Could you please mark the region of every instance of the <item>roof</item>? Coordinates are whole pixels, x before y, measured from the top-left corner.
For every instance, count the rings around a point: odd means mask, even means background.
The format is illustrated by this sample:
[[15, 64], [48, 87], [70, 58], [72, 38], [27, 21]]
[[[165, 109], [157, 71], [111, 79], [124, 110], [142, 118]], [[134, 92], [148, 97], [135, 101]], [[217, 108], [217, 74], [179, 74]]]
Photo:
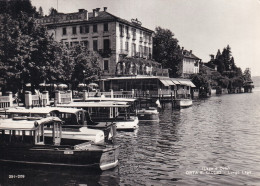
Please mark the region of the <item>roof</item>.
[[[153, 33], [153, 30], [151, 30], [141, 26], [142, 25], [132, 23], [132, 22], [126, 20], [118, 17], [106, 11], [100, 11], [95, 13], [97, 14], [94, 18], [93, 16], [93, 12], [88, 12], [88, 20], [80, 19], [62, 21], [58, 22], [46, 23], [46, 25], [65, 25], [70, 24], [68, 25], [83, 23], [91, 23], [108, 22], [115, 22], [115, 21], [123, 23], [133, 27], [141, 29], [146, 31], [150, 33]], [[49, 16], [41, 18], [43, 19], [57, 17], [60, 15], [69, 15], [80, 14], [80, 12], [77, 12], [73, 13], [69, 13], [67, 14], [63, 13], [59, 13], [54, 16]]]
[[27, 109], [24, 107], [17, 107], [15, 108], [11, 108], [7, 110], [6, 109], [6, 113], [19, 113], [23, 114], [21, 113], [27, 114], [25, 113], [31, 114], [29, 113], [36, 114], [48, 114], [53, 111], [57, 111], [65, 113], [75, 113], [79, 111], [80, 110], [82, 109], [71, 108], [67, 108], [53, 107], [36, 107]]
[[190, 79], [176, 78], [163, 77], [155, 76], [146, 76], [136, 75], [138, 76], [133, 76], [119, 77], [107, 78], [107, 80], [125, 80], [129, 79], [127, 80], [135, 79], [139, 80], [146, 79], [157, 79], [163, 83], [165, 87], [166, 86], [179, 85], [183, 85], [192, 87], [196, 87], [192, 82]]
[[201, 59], [196, 56], [191, 52], [186, 50], [183, 50], [183, 57], [186, 58], [194, 59], [201, 60]]
[[116, 107], [129, 107], [130, 105], [126, 102], [118, 102], [112, 101], [108, 101], [106, 102], [72, 102], [68, 104], [60, 104], [56, 106], [61, 107], [68, 107], [85, 108], [91, 108], [96, 107], [100, 108], [109, 107], [107, 108]]
[[39, 120], [31, 120], [23, 119], [19, 120], [9, 119], [4, 119], [0, 120], [0, 130], [34, 130], [36, 129], [38, 125], [43, 125], [50, 122], [55, 121], [61, 122], [61, 120], [59, 118], [55, 117], [50, 117], [46, 118], [43, 118]]
[[98, 97], [88, 97], [90, 98], [86, 98], [84, 101], [88, 102], [92, 102], [99, 101], [99, 102], [103, 101], [107, 101], [122, 102], [132, 102], [136, 101], [136, 99], [128, 98], [110, 98], [104, 97], [106, 98]]

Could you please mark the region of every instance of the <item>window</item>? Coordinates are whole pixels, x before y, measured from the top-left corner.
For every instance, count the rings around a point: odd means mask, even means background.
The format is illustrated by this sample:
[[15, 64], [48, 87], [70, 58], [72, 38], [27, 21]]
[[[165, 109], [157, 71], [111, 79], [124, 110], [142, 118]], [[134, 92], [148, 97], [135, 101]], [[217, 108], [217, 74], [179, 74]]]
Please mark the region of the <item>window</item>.
[[63, 35], [67, 35], [67, 31], [66, 28], [63, 28]]
[[76, 27], [73, 27], [72, 30], [74, 35], [77, 34], [76, 29]]
[[124, 26], [120, 24], [119, 26], [120, 32], [120, 36], [123, 37], [124, 35]]
[[109, 50], [110, 48], [110, 40], [108, 39], [104, 39], [104, 50]]
[[108, 60], [104, 60], [104, 70], [107, 71], [109, 70], [109, 61]]
[[139, 45], [139, 51], [141, 58], [143, 53], [143, 49], [142, 45]]
[[129, 28], [130, 27], [126, 26], [126, 32], [127, 38], [130, 38], [129, 32]]
[[94, 51], [98, 51], [98, 41], [97, 40], [93, 40], [93, 49]]
[[122, 52], [123, 48], [123, 40], [121, 38], [120, 43], [120, 49]]
[[83, 31], [83, 26], [80, 26], [80, 32], [82, 35]]
[[136, 44], [134, 43], [132, 43], [132, 56], [135, 56], [136, 52]]
[[83, 41], [81, 42], [84, 47], [88, 49], [88, 41], [84, 40], [86, 41]]
[[108, 23], [104, 23], [104, 31], [108, 31]]
[[133, 35], [133, 40], [137, 39], [136, 38], [136, 29], [132, 29]]
[[125, 42], [125, 51], [129, 51], [129, 43], [127, 42]]
[[97, 25], [96, 23], [94, 26], [93, 24], [93, 32], [98, 32]]
[[89, 25], [85, 25], [85, 33], [89, 33]]

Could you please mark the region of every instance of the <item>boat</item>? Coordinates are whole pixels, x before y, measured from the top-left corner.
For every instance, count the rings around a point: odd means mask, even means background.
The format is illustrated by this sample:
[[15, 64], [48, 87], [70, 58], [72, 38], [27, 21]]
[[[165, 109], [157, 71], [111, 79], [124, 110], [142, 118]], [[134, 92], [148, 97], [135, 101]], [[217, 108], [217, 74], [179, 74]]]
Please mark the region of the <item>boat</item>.
[[139, 121], [159, 121], [159, 113], [156, 107], [149, 107], [147, 108], [143, 108], [139, 110], [138, 110], [137, 114]]
[[192, 106], [192, 99], [176, 99], [175, 102], [177, 108], [183, 108]]
[[104, 102], [72, 102], [68, 104], [58, 104], [57, 107], [77, 108], [81, 108], [87, 111], [94, 122], [98, 122], [107, 121], [114, 122], [116, 125], [116, 129], [119, 130], [129, 131], [133, 131], [138, 128], [138, 124], [139, 122], [138, 118], [135, 114], [131, 109], [130, 104], [127, 102], [121, 102], [108, 101]]
[[159, 113], [157, 109], [157, 107], [137, 108], [139, 104], [137, 99], [131, 98], [120, 98], [102, 97], [90, 97], [83, 100], [86, 102], [126, 102], [130, 105], [131, 111], [137, 115], [139, 121], [159, 121]]
[[[39, 165], [58, 166], [75, 167], [94, 168], [102, 170], [107, 170], [116, 167], [118, 164], [119, 146], [113, 145], [96, 145], [86, 141], [80, 142], [72, 140], [73, 143], [61, 145], [63, 132], [62, 129], [62, 120], [57, 117], [49, 117], [35, 120], [31, 119], [27, 120], [2, 119], [0, 121], [0, 162], [9, 163], [30, 164]], [[46, 137], [46, 128], [52, 132], [50, 137]]]
[[41, 117], [56, 116], [60, 118], [63, 122], [63, 138], [71, 141], [71, 139], [80, 140], [86, 140], [94, 142], [96, 144], [101, 144], [105, 142], [113, 142], [116, 135], [116, 125], [111, 122], [101, 122], [97, 123], [92, 121], [89, 115], [85, 110], [81, 109], [72, 108], [52, 107], [39, 107], [31, 108], [27, 109], [23, 107], [18, 107], [16, 108], [11, 108], [5, 111], [6, 116], [9, 118], [13, 118], [17, 120], [20, 119], [20, 120], [24, 119]]

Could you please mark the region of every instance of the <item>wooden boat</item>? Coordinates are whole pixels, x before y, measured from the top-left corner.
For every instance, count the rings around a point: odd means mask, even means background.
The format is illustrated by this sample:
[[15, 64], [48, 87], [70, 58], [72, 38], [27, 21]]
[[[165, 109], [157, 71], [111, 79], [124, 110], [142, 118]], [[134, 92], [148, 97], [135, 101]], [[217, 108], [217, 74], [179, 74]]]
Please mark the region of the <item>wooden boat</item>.
[[176, 106], [177, 108], [181, 108], [188, 107], [192, 106], [192, 99], [177, 99], [175, 100]]
[[[63, 122], [63, 138], [71, 141], [71, 139], [80, 140], [85, 140], [94, 142], [96, 144], [101, 144], [105, 142], [111, 142], [115, 138], [116, 132], [116, 125], [111, 122], [104, 122], [96, 123], [92, 121], [89, 115], [85, 110], [81, 109], [72, 108], [50, 107], [38, 107], [27, 109], [23, 107], [18, 107], [16, 108], [12, 108], [8, 109], [5, 113], [9, 118], [20, 119], [20, 120], [24, 119], [39, 117], [56, 116], [60, 118]], [[48, 136], [48, 130], [46, 134]]]
[[[84, 167], [90, 167], [105, 170], [116, 167], [118, 164], [119, 146], [111, 145], [94, 145], [84, 141], [84, 143], [73, 140], [73, 143], [61, 145], [62, 140], [62, 121], [56, 117], [49, 117], [37, 120], [22, 120], [4, 119], [0, 120], [0, 162], [29, 164], [44, 165], [61, 166]], [[45, 128], [51, 129], [51, 137], [46, 137]]]
[[141, 121], [159, 121], [159, 113], [156, 107], [149, 107], [147, 108], [145, 110], [145, 108], [138, 110], [137, 115], [138, 115], [138, 119]]
[[83, 108], [85, 110], [87, 110], [91, 117], [93, 121], [98, 122], [106, 121], [110, 121], [116, 123], [116, 129], [119, 130], [132, 131], [138, 128], [138, 125], [139, 121], [137, 116], [130, 110], [131, 108], [128, 102], [118, 102], [108, 101], [106, 102], [72, 102], [68, 104], [61, 104], [56, 106], [61, 107]]
[[159, 121], [159, 113], [156, 107], [150, 107], [138, 109], [138, 100], [133, 98], [119, 98], [101, 97], [90, 97], [83, 100], [86, 102], [127, 102], [130, 106], [130, 110], [135, 114], [138, 116], [138, 120], [141, 121]]

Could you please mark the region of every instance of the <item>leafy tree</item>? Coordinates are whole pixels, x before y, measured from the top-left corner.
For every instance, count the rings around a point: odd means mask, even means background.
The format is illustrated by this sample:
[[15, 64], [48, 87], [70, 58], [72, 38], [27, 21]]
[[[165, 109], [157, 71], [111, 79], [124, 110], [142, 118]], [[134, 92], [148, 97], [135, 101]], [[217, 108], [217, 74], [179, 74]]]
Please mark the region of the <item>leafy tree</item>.
[[39, 17], [43, 17], [44, 15], [44, 13], [42, 7], [40, 6], [38, 10], [39, 16]]
[[51, 7], [49, 10], [49, 16], [53, 16], [57, 14], [58, 12], [55, 8]]
[[76, 45], [76, 46], [72, 48], [70, 53], [73, 58], [75, 66], [72, 74], [72, 78], [71, 81], [74, 88], [78, 83], [83, 82], [88, 83], [90, 82], [98, 79], [101, 71], [100, 65], [102, 61], [101, 57], [97, 52], [93, 51], [89, 51], [84, 47], [80, 45]]
[[180, 70], [180, 65], [182, 61], [182, 54], [179, 44], [178, 46], [178, 41], [175, 37], [174, 39], [174, 34], [168, 29], [164, 29], [160, 27], [156, 27], [155, 32], [155, 36], [153, 42], [154, 43], [153, 50], [153, 57], [156, 61], [161, 63], [165, 68], [169, 68], [170, 70], [170, 76], [173, 77], [179, 77], [181, 73]]
[[243, 74], [243, 77], [246, 82], [252, 82], [251, 73], [251, 72], [249, 68], [246, 68]]

